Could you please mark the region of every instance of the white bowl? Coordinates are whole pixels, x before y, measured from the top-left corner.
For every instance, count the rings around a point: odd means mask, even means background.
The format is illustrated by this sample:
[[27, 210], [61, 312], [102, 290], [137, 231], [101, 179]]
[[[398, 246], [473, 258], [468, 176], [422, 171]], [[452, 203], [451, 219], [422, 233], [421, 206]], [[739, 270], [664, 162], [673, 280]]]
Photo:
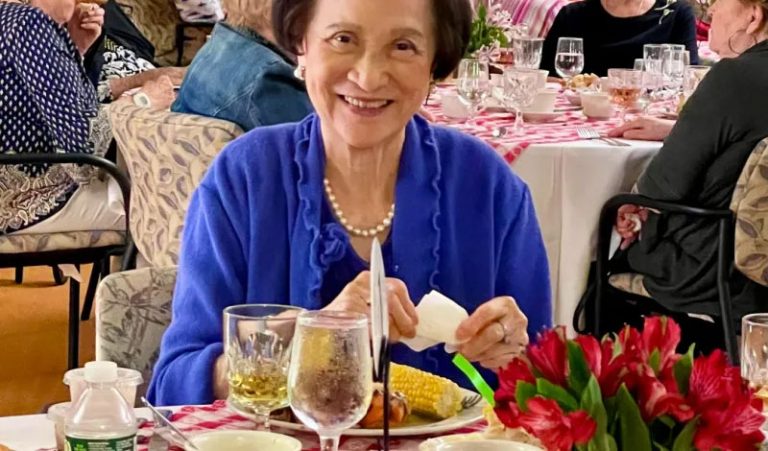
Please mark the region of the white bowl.
[[261, 431], [216, 431], [216, 432], [204, 433], [193, 437], [189, 440], [201, 451], [301, 451], [303, 445], [296, 439], [285, 435]]
[[457, 434], [434, 438], [425, 441], [419, 447], [419, 451], [544, 451], [538, 447], [522, 443], [505, 440], [493, 440], [485, 439], [482, 433], [470, 433], [468, 434]]

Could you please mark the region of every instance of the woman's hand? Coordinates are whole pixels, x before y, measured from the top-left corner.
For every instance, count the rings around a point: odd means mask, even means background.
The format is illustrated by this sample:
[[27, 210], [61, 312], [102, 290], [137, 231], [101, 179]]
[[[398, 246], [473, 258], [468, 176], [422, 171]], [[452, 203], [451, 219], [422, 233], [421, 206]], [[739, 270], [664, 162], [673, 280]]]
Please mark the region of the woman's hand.
[[76, 6], [75, 11], [67, 26], [71, 38], [77, 47], [81, 55], [85, 54], [98, 38], [101, 34], [104, 21], [104, 10], [96, 4], [88, 3], [81, 3]]
[[495, 369], [506, 366], [509, 362], [523, 353], [529, 341], [527, 330], [528, 321], [512, 297], [503, 296], [494, 298], [480, 306], [476, 311], [459, 326], [456, 333], [457, 339], [464, 342], [458, 349], [468, 360], [479, 362], [484, 368]]
[[643, 223], [648, 219], [648, 210], [639, 206], [627, 204], [620, 207], [617, 212], [616, 226], [616, 230], [622, 239], [620, 246], [621, 251], [626, 249], [638, 238]]
[[675, 120], [671, 120], [649, 117], [641, 117], [625, 123], [609, 132], [607, 136], [615, 138], [620, 138], [650, 141], [663, 141], [670, 133], [675, 124]]
[[[401, 337], [411, 338], [415, 337], [418, 318], [414, 305], [409, 296], [406, 285], [400, 280], [393, 278], [386, 278], [390, 324], [389, 333], [390, 341], [395, 342], [399, 341]], [[370, 315], [370, 271], [363, 271], [343, 289], [341, 293], [323, 310], [331, 310], [353, 312]]]

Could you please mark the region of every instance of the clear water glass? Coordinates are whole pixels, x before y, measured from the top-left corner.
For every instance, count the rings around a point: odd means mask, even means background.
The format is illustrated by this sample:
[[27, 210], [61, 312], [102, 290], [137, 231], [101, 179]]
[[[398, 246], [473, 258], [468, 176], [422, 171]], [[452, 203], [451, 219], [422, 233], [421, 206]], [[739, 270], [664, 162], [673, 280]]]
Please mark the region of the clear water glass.
[[541, 63], [544, 38], [528, 37], [520, 37], [513, 39], [512, 43], [514, 55], [514, 65], [516, 68], [539, 69]]
[[240, 409], [253, 412], [256, 417], [257, 428], [269, 431], [269, 419], [271, 412], [288, 406], [287, 385], [293, 338], [296, 325], [296, 318], [305, 309], [283, 305], [254, 304], [229, 306], [223, 312], [223, 334], [224, 352], [228, 363], [227, 377], [229, 385], [228, 402]]
[[470, 118], [474, 117], [482, 108], [485, 100], [489, 94], [490, 86], [490, 76], [488, 63], [472, 58], [462, 59], [459, 65], [458, 76], [456, 82], [457, 90], [460, 100], [469, 107]]
[[584, 55], [583, 38], [578, 38], [562, 37], [558, 39], [555, 60], [555, 69], [559, 76], [568, 81], [583, 71], [585, 62]]
[[522, 109], [531, 105], [537, 93], [536, 87], [538, 76], [537, 72], [525, 69], [517, 69], [513, 68], [505, 71], [504, 74], [502, 88], [502, 102], [505, 107], [514, 109], [516, 116], [514, 127], [514, 134], [521, 134], [524, 125]]
[[762, 396], [766, 395], [764, 390], [768, 389], [768, 313], [756, 313], [747, 315], [742, 318], [741, 345], [741, 375], [744, 380], [748, 382], [751, 387], [755, 388], [758, 392], [763, 391]]
[[366, 414], [372, 398], [373, 386], [372, 360], [367, 316], [361, 314], [339, 311], [315, 311], [300, 314], [297, 323], [288, 381], [288, 396], [292, 411], [303, 424], [317, 432], [320, 438], [320, 451], [337, 451], [340, 437], [343, 431], [357, 424]]
[[665, 48], [663, 52], [662, 70], [664, 77], [665, 87], [669, 93], [670, 98], [676, 96], [681, 92], [683, 85], [683, 81], [686, 67], [690, 65], [690, 52], [684, 49], [672, 48], [671, 49]]

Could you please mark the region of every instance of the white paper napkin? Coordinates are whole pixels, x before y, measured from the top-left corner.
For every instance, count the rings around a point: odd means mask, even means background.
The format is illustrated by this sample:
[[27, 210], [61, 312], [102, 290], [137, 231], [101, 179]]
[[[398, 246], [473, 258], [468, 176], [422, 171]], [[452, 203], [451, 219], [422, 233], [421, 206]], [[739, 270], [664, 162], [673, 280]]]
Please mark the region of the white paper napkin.
[[416, 308], [419, 320], [416, 332], [416, 337], [412, 339], [405, 339], [401, 341], [415, 351], [419, 352], [430, 347], [443, 343], [451, 347], [461, 344], [457, 341], [455, 334], [458, 327], [469, 315], [465, 309], [449, 298], [436, 291], [432, 291], [424, 296]]

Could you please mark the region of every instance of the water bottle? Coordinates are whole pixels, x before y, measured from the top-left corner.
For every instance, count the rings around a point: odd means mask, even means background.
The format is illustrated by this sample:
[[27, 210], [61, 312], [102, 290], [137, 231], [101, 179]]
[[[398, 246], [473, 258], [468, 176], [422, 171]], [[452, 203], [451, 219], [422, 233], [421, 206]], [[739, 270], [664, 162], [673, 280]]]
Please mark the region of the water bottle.
[[117, 366], [114, 362], [98, 361], [85, 364], [85, 379], [87, 387], [72, 407], [65, 423], [66, 451], [136, 451], [137, 422], [133, 409], [116, 388], [118, 377]]

